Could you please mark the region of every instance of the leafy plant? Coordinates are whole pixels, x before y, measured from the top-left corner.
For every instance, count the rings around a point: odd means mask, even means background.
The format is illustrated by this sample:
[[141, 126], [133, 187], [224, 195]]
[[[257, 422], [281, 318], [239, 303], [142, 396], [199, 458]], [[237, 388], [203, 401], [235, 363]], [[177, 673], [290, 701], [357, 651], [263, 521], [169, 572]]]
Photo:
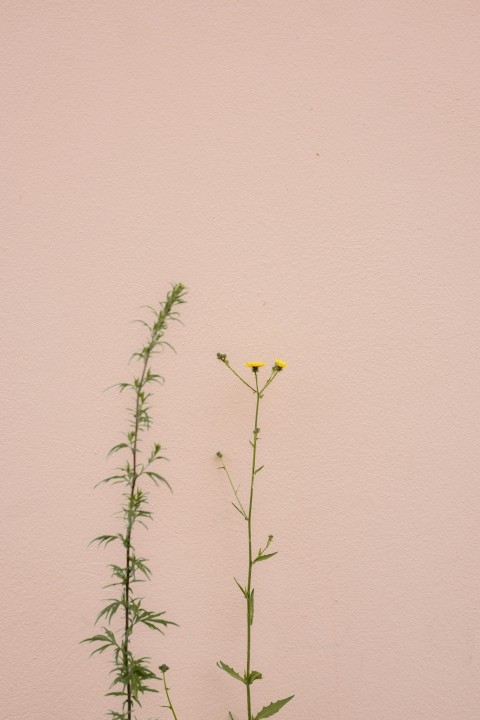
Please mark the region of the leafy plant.
[[[124, 440], [111, 448], [108, 454], [125, 453], [125, 461], [114, 473], [96, 484], [124, 485], [122, 508], [118, 514], [123, 521], [123, 532], [101, 535], [91, 541], [104, 547], [117, 542], [123, 548], [124, 565], [109, 564], [113, 581], [104, 587], [115, 588], [116, 594], [98, 614], [95, 623], [103, 622], [102, 631], [82, 641], [97, 645], [91, 655], [108, 651], [113, 655], [113, 680], [107, 695], [117, 697], [122, 700], [121, 710], [111, 710], [109, 714], [113, 720], [132, 720], [134, 708], [141, 705], [141, 696], [147, 692], [158, 692], [151, 684], [164, 678], [164, 665], [160, 667], [162, 678], [151, 669], [149, 657], [136, 657], [132, 648], [134, 629], [141, 625], [162, 633], [165, 627], [176, 624], [165, 618], [165, 613], [145, 609], [142, 598], [136, 594], [136, 584], [150, 580], [151, 574], [148, 560], [139, 553], [134, 544], [134, 531], [137, 525], [147, 526], [153, 515], [148, 508], [148, 494], [144, 488], [144, 481], [151, 482], [156, 486], [163, 484], [170, 489], [168, 482], [157, 470], [158, 462], [165, 459], [160, 443], [155, 443], [145, 460], [141, 460], [141, 435], [151, 427], [150, 405], [152, 396], [151, 387], [156, 383], [163, 384], [165, 378], [153, 372], [150, 366], [153, 356], [164, 347], [171, 347], [163, 338], [169, 322], [179, 320], [179, 314], [175, 308], [185, 302], [186, 288], [181, 284], [175, 284], [157, 309], [148, 306], [154, 316], [151, 322], [138, 320], [148, 331], [148, 338], [142, 349], [131, 356], [140, 363], [140, 372], [131, 381], [116, 384], [120, 391], [128, 390], [133, 395], [133, 408], [129, 408], [130, 424]], [[114, 630], [111, 626], [116, 620], [118, 624]]]
[[[277, 553], [269, 550], [274, 536], [269, 535], [264, 545], [254, 555], [252, 534], [253, 516], [254, 486], [257, 475], [261, 472], [264, 466], [258, 464], [257, 456], [258, 444], [260, 439], [259, 416], [260, 404], [266, 390], [287, 364], [281, 360], [275, 360], [269, 377], [263, 385], [259, 384], [259, 370], [266, 364], [259, 361], [252, 361], [244, 364], [253, 371], [254, 379], [253, 385], [248, 382], [235, 371], [225, 354], [218, 353], [217, 357], [241, 382], [252, 393], [255, 400], [254, 419], [251, 441], [251, 463], [250, 486], [247, 504], [242, 504], [239, 493], [239, 487], [234, 484], [221, 452], [216, 453], [221, 463], [219, 469], [225, 473], [234, 496], [233, 506], [246, 523], [248, 544], [248, 554], [247, 577], [246, 583], [242, 584], [234, 577], [235, 582], [246, 602], [246, 632], [247, 638], [246, 667], [243, 673], [237, 671], [222, 661], [217, 663], [222, 670], [245, 686], [246, 700], [247, 720], [263, 720], [274, 715], [294, 697], [293, 695], [269, 704], [255, 714], [252, 710], [251, 688], [254, 682], [263, 678], [262, 673], [252, 668], [252, 629], [254, 618], [254, 595], [253, 578], [254, 568], [259, 563], [273, 558]], [[230, 711], [229, 716], [230, 720], [236, 720]]]

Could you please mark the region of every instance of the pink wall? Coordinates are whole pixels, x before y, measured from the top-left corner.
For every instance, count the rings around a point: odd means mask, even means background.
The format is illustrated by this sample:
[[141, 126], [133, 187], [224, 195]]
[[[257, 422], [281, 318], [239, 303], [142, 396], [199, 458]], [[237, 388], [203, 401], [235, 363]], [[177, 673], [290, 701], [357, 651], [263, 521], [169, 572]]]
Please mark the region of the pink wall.
[[[101, 391], [107, 384], [130, 377], [125, 362], [142, 338], [141, 327], [130, 324], [140, 305], [161, 299], [171, 281], [182, 281], [191, 289], [183, 321], [169, 336], [179, 352], [160, 359], [168, 384], [156, 395], [156, 435], [168, 449], [174, 495], [155, 493], [156, 524], [142, 545], [156, 572], [148, 597], [182, 625], [162, 639], [146, 638], [145, 651], [172, 667], [170, 677], [182, 720], [225, 720], [227, 708], [241, 709], [240, 689], [214, 665], [219, 658], [243, 664], [243, 607], [230, 576], [244, 572], [244, 538], [213, 456], [222, 448], [240, 478], [245, 473], [251, 410], [249, 399], [214, 357], [219, 350], [235, 359], [285, 357], [290, 364], [265, 402], [263, 456], [266, 466], [258, 496], [258, 526], [275, 534], [281, 554], [263, 567], [258, 586], [255, 665], [266, 675], [254, 688], [259, 703], [296, 692], [296, 699], [278, 716], [285, 720], [468, 720], [480, 715], [479, 326], [479, 5], [475, 0], [364, 0], [118, 1], [6, 0], [2, 5], [2, 127], [7, 174], [3, 185], [3, 443], [2, 584], [1, 720], [94, 720], [106, 709], [107, 658], [88, 659], [88, 649], [77, 641], [91, 633], [113, 552], [85, 547], [93, 536], [112, 529], [117, 492], [92, 486], [111, 469], [104, 455], [125, 427], [125, 398]], [[152, 700], [142, 720], [161, 714]]]

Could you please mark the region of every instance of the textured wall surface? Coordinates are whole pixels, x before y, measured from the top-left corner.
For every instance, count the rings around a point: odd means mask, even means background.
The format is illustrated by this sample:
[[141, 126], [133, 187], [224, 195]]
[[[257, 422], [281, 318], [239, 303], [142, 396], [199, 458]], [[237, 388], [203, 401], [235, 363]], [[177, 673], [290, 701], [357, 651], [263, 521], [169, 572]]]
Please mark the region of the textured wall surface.
[[[42, 0], [3, 0], [1, 28], [3, 172], [2, 307], [2, 595], [1, 720], [95, 720], [111, 705], [104, 695], [109, 667], [106, 657], [90, 658], [80, 639], [91, 633], [115, 551], [86, 548], [91, 537], [115, 528], [118, 491], [93, 485], [114, 466], [104, 456], [126, 427], [125, 397], [101, 390], [132, 375], [126, 360], [142, 341], [139, 306], [162, 299], [171, 281], [183, 281], [190, 289], [183, 327], [175, 326], [168, 337], [178, 351], [159, 356], [157, 367], [168, 379], [154, 403], [155, 433], [171, 460], [166, 471], [175, 493], [152, 492], [156, 522], [141, 544], [155, 571], [148, 601], [181, 624], [161, 638], [145, 636], [142, 651], [168, 665], [181, 720], [225, 720], [228, 707], [243, 717], [241, 687], [214, 666], [220, 658], [242, 667], [244, 642], [243, 605], [231, 578], [245, 573], [244, 529], [216, 466], [214, 453], [222, 448], [238, 480], [247, 475], [252, 400], [216, 360], [216, 351], [226, 352], [237, 365], [250, 358], [284, 357], [290, 363], [265, 401], [261, 460], [266, 466], [258, 485], [255, 545], [270, 531], [281, 553], [258, 571], [254, 664], [266, 677], [254, 686], [256, 705], [296, 692], [296, 699], [278, 716], [286, 720], [470, 720], [480, 715], [479, 238], [479, 8], [477, 0], [228, 0]], [[152, 696], [140, 718], [168, 717]]]

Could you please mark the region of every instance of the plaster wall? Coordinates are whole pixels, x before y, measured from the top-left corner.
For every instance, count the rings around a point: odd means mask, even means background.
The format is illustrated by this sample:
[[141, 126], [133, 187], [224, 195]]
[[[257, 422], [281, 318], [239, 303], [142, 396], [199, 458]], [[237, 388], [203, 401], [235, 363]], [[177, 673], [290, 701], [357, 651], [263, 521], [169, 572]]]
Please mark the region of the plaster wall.
[[[108, 658], [88, 659], [88, 648], [77, 641], [91, 633], [115, 551], [86, 548], [90, 538], [114, 528], [118, 491], [93, 487], [114, 465], [104, 457], [126, 427], [125, 397], [102, 392], [107, 385], [132, 377], [126, 360], [142, 341], [139, 305], [157, 303], [174, 280], [189, 286], [182, 327], [173, 327], [169, 337], [178, 352], [159, 356], [157, 368], [168, 380], [155, 396], [153, 437], [164, 444], [171, 463], [164, 469], [175, 492], [153, 491], [154, 526], [141, 542], [155, 572], [148, 599], [181, 625], [160, 638], [145, 636], [144, 653], [171, 666], [170, 681], [182, 720], [224, 720], [230, 708], [242, 719], [241, 687], [214, 666], [218, 659], [243, 667], [244, 627], [242, 600], [231, 578], [245, 573], [244, 529], [216, 467], [215, 451], [223, 450], [237, 479], [246, 483], [252, 400], [215, 359], [224, 351], [239, 368], [245, 359], [284, 357], [289, 365], [265, 399], [254, 545], [272, 532], [279, 555], [258, 569], [254, 664], [266, 677], [254, 685], [255, 706], [295, 692], [296, 698], [278, 715], [284, 720], [472, 720], [480, 715], [479, 454], [480, 389], [479, 372], [479, 5], [472, 0], [413, 0], [115, 1], [3, 1], [1, 11], [3, 177], [2, 364], [2, 631], [0, 715], [1, 720], [94, 720], [107, 709]], [[141, 718], [168, 717], [152, 696]]]

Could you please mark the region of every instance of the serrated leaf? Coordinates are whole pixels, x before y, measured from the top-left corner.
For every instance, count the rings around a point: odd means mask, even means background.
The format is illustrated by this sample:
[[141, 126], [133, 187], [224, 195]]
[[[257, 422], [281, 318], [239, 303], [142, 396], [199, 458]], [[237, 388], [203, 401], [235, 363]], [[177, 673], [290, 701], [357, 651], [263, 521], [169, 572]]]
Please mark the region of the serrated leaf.
[[254, 563], [268, 559], [272, 557], [277, 554], [278, 554], [278, 551], [276, 551], [276, 552], [264, 554], [259, 554], [255, 559], [253, 562]]
[[151, 629], [159, 631], [163, 634], [163, 632], [159, 626], [164, 626], [173, 625], [178, 626], [175, 622], [163, 619], [164, 612], [158, 613], [142, 609], [138, 609], [133, 621], [135, 623], [142, 623]]
[[118, 644], [115, 636], [113, 632], [109, 629], [105, 627], [103, 629], [105, 633], [113, 646], [118, 646]]
[[263, 678], [263, 674], [259, 672], [254, 670], [250, 672], [250, 674], [246, 680], [246, 684], [247, 684], [251, 685], [255, 680], [259, 680]]
[[273, 702], [263, 708], [258, 714], [254, 716], [254, 720], [262, 720], [265, 718], [269, 718], [275, 714], [294, 697], [293, 695], [284, 699]]
[[88, 643], [97, 642], [102, 643], [99, 647], [95, 648], [90, 655], [91, 657], [95, 654], [101, 654], [108, 648], [112, 646], [117, 646], [116, 641], [112, 642], [110, 638], [106, 635], [96, 635], [85, 639], [81, 641], [81, 643], [88, 642]]
[[221, 661], [219, 661], [218, 663], [217, 661], [217, 666], [222, 669], [234, 678], [245, 684], [245, 681], [243, 677], [237, 672], [232, 668]]
[[122, 605], [122, 602], [119, 600], [113, 600], [110, 604], [105, 607], [98, 615], [95, 621], [95, 625], [104, 615], [109, 623], [111, 619]]

